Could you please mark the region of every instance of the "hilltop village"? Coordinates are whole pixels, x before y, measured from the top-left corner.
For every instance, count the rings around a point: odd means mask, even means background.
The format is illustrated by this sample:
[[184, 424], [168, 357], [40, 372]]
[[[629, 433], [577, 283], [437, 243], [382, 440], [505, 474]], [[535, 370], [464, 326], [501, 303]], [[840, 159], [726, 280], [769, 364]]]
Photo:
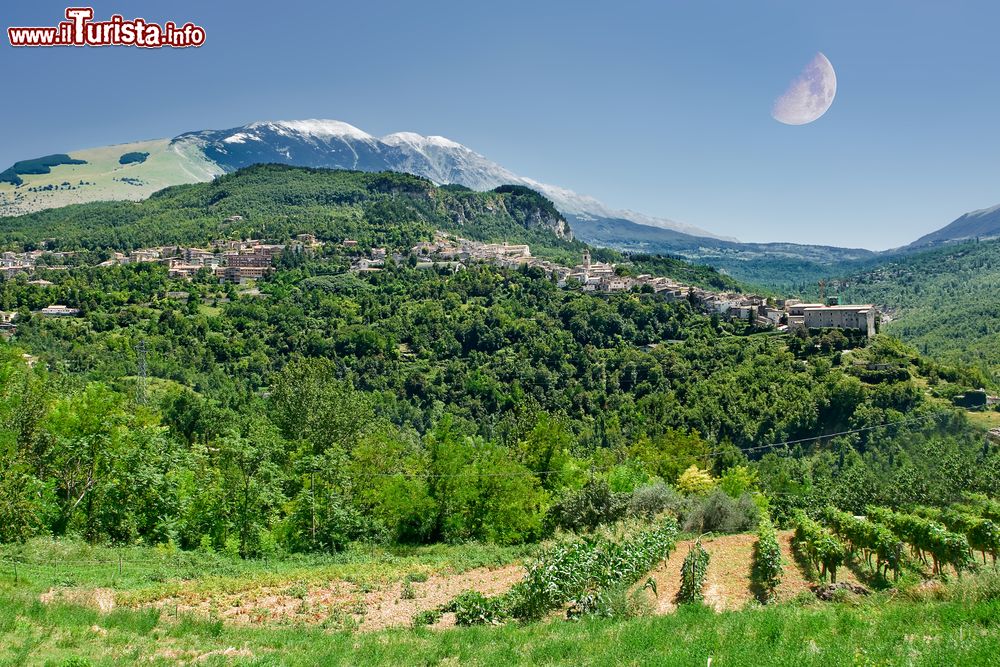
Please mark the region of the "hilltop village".
[[[870, 337], [875, 334], [877, 310], [873, 305], [838, 304], [835, 298], [825, 303], [804, 303], [796, 299], [772, 299], [764, 296], [712, 291], [649, 274], [631, 275], [625, 267], [592, 260], [590, 252], [585, 250], [578, 265], [569, 267], [532, 255], [529, 244], [483, 243], [438, 231], [432, 241], [422, 242], [404, 251], [390, 251], [385, 248], [362, 248], [356, 240], [344, 239], [335, 245], [351, 259], [350, 270], [355, 273], [378, 272], [391, 260], [398, 264], [409, 262], [416, 268], [446, 268], [456, 272], [475, 262], [488, 263], [507, 268], [534, 268], [540, 270], [560, 287], [602, 294], [635, 291], [649, 293], [668, 301], [687, 301], [705, 312], [724, 318], [752, 321], [758, 326], [774, 328], [781, 331], [798, 328], [832, 328], [856, 330]], [[166, 246], [139, 249], [128, 253], [117, 252], [98, 267], [148, 262], [166, 264], [171, 278], [188, 280], [204, 270], [221, 283], [247, 284], [265, 277], [275, 270], [275, 262], [286, 252], [316, 254], [327, 244], [311, 234], [300, 234], [287, 244], [269, 243], [259, 240], [214, 240], [207, 248]], [[49, 262], [67, 260], [76, 253], [34, 250], [22, 253], [6, 252], [0, 257], [0, 275], [9, 280], [22, 273], [31, 276], [37, 269], [64, 270], [69, 266], [39, 262], [44, 257]], [[38, 312], [44, 316], [75, 316], [80, 311], [54, 304]], [[12, 326], [13, 313], [0, 314], [0, 325]], [[43, 286], [53, 284], [45, 280], [33, 280], [29, 283]]]

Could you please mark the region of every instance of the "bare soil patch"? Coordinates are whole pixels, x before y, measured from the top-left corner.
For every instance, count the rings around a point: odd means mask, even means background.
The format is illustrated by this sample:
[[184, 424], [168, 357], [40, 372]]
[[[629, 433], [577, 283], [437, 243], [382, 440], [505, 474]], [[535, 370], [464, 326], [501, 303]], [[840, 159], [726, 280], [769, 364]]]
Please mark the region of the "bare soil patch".
[[[737, 534], [702, 538], [702, 544], [710, 556], [704, 591], [705, 603], [717, 611], [740, 609], [753, 599], [750, 576], [753, 548], [756, 538], [754, 534]], [[667, 614], [676, 610], [683, 561], [694, 540], [684, 540], [679, 542], [669, 558], [649, 573], [656, 583], [656, 594], [647, 589], [645, 593], [655, 614]], [[791, 545], [792, 531], [780, 531], [778, 536], [785, 562], [781, 584], [777, 592], [779, 600], [788, 600], [805, 591], [810, 591], [811, 584], [793, 554]], [[846, 566], [838, 569], [838, 581], [858, 584], [857, 578]], [[643, 578], [636, 587], [642, 587], [648, 578]]]
[[150, 605], [163, 610], [167, 616], [189, 614], [220, 619], [235, 626], [265, 623], [295, 623], [318, 624], [333, 628], [356, 629], [367, 631], [409, 625], [415, 614], [444, 604], [463, 591], [474, 590], [489, 596], [503, 593], [524, 576], [524, 570], [519, 564], [499, 568], [478, 568], [458, 574], [431, 574], [426, 581], [391, 581], [372, 586], [364, 586], [340, 580], [317, 586], [304, 586], [292, 582], [282, 587], [269, 587], [235, 593], [212, 595], [197, 599], [170, 597], [155, 601]]
[[38, 600], [44, 604], [62, 603], [93, 608], [103, 613], [110, 613], [116, 606], [114, 590], [109, 588], [98, 588], [94, 589], [65, 587], [63, 588], [50, 588], [47, 592], [40, 595]]

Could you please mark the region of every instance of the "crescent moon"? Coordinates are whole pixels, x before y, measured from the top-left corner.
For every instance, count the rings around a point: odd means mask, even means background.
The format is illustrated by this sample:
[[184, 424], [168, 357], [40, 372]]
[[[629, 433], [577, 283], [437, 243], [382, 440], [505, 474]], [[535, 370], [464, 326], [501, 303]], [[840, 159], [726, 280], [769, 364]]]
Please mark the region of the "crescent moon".
[[775, 102], [772, 109], [772, 117], [779, 122], [790, 125], [803, 125], [813, 122], [825, 114], [832, 104], [836, 93], [837, 83], [836, 74], [832, 65], [823, 53], [817, 53], [816, 55], [787, 89]]

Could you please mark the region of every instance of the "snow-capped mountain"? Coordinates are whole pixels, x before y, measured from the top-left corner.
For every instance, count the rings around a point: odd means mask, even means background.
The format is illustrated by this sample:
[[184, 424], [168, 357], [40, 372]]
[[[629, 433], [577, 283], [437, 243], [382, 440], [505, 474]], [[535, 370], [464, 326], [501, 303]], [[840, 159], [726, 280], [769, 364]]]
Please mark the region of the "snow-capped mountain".
[[488, 190], [504, 184], [520, 184], [539, 191], [549, 198], [564, 215], [583, 220], [621, 219], [699, 237], [720, 238], [707, 231], [669, 220], [611, 208], [592, 197], [516, 174], [459, 143], [440, 136], [425, 136], [410, 132], [398, 132], [377, 138], [347, 123], [333, 120], [300, 120], [296, 121], [264, 121], [225, 130], [208, 130], [183, 134], [172, 141], [172, 146], [185, 152], [192, 147], [226, 171], [232, 171], [256, 163], [282, 163], [299, 166], [353, 169], [368, 171], [392, 170], [417, 174], [440, 184], [458, 184], [477, 190]]

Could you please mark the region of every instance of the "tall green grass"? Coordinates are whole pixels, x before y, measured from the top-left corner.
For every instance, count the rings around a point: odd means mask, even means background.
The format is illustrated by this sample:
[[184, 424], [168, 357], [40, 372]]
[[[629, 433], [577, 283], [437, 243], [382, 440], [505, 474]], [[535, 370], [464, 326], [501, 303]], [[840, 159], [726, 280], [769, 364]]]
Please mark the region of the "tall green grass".
[[996, 665], [1000, 654], [1000, 600], [924, 602], [889, 602], [881, 598], [854, 606], [846, 604], [782, 605], [718, 614], [705, 607], [687, 607], [672, 615], [626, 620], [589, 620], [500, 627], [477, 627], [438, 631], [422, 629], [363, 634], [329, 633], [317, 628], [227, 627], [216, 621], [162, 617], [156, 611], [122, 611], [104, 615], [92, 610], [9, 599], [0, 600], [0, 661], [4, 664], [66, 664], [71, 658], [86, 658], [83, 664], [108, 665], [148, 660], [168, 664], [204, 656], [204, 664], [301, 665], [416, 665], [439, 664], [486, 665], [705, 665], [710, 657], [713, 665]]

